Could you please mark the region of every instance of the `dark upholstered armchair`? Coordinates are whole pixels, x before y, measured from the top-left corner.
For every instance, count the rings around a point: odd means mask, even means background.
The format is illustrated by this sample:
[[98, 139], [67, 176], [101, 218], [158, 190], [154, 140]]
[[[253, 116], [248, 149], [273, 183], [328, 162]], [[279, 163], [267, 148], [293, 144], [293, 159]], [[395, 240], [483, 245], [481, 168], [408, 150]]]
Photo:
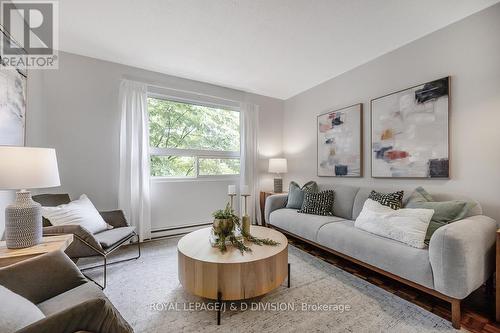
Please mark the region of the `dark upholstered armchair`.
[[[76, 262], [79, 258], [101, 256], [104, 262], [103, 265], [82, 268], [82, 271], [102, 267], [104, 271], [103, 284], [99, 284], [103, 290], [106, 286], [106, 270], [108, 265], [135, 259], [140, 258], [141, 252], [139, 238], [134, 227], [129, 226], [123, 213], [120, 209], [115, 211], [99, 212], [105, 222], [114, 228], [94, 234], [90, 233], [89, 231], [79, 225], [68, 225], [52, 226], [48, 220], [43, 219], [43, 232], [44, 236], [61, 234], [74, 234], [74, 240], [70, 246], [66, 249], [65, 253]], [[137, 238], [138, 255], [134, 257], [109, 263], [107, 261], [108, 256], [122, 245], [133, 239]], [[43, 206], [56, 206], [69, 203], [71, 201], [68, 194], [43, 194], [33, 196], [33, 200], [39, 203]]]
[[97, 285], [85, 278], [73, 262], [61, 251], [52, 252], [8, 266], [0, 268], [0, 285], [25, 298], [36, 305], [46, 317], [19, 330], [15, 333], [72, 333], [77, 332], [106, 333], [133, 333], [133, 330]]

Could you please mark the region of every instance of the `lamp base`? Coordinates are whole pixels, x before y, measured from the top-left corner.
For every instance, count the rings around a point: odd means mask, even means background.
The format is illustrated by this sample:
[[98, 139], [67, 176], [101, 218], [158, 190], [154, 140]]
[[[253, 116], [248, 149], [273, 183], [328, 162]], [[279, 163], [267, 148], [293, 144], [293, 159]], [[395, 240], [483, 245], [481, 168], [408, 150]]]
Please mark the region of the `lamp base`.
[[41, 243], [42, 239], [42, 222], [41, 205], [38, 203], [33, 201], [31, 197], [31, 192], [27, 191], [20, 191], [16, 193], [16, 201], [12, 204], [8, 205], [5, 210], [5, 226], [6, 246], [10, 249], [14, 249], [30, 247]]
[[274, 192], [277, 193], [282, 193], [283, 191], [283, 179], [281, 178], [274, 178]]

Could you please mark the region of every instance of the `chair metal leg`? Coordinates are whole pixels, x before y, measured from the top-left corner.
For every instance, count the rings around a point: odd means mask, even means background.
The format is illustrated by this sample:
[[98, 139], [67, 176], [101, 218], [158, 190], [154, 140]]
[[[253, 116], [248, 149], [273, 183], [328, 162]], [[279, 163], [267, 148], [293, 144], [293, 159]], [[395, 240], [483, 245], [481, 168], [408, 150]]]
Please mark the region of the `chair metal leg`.
[[103, 264], [101, 265], [97, 265], [89, 267], [84, 267], [79, 269], [82, 273], [85, 271], [97, 268], [103, 267], [103, 276], [104, 280], [103, 285], [100, 284], [93, 279], [88, 276], [84, 274], [87, 278], [97, 284], [100, 288], [104, 290], [106, 288], [107, 278], [107, 266], [128, 261], [135, 260], [141, 257], [141, 247], [138, 234], [137, 237], [137, 242], [136, 242], [138, 250], [138, 255], [134, 257], [121, 260], [119, 260], [109, 263], [107, 261], [107, 255], [105, 254], [99, 254], [103, 256]]
[[104, 279], [103, 288], [102, 287], [103, 291], [106, 287], [107, 277], [107, 258], [105, 255], [104, 260]]

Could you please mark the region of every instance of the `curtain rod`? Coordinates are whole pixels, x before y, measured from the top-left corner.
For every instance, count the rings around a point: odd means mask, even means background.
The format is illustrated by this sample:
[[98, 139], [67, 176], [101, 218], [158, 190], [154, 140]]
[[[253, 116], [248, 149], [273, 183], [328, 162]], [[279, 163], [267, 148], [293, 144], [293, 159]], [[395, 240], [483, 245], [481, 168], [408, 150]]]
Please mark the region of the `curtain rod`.
[[142, 82], [150, 87], [152, 87], [180, 92], [192, 94], [205, 97], [213, 98], [226, 101], [238, 103], [239, 104], [244, 102], [242, 101], [234, 100], [217, 96], [197, 92], [193, 91], [176, 88], [166, 87], [168, 86], [152, 83], [141, 79], [130, 77], [125, 75], [121, 78], [129, 80]]

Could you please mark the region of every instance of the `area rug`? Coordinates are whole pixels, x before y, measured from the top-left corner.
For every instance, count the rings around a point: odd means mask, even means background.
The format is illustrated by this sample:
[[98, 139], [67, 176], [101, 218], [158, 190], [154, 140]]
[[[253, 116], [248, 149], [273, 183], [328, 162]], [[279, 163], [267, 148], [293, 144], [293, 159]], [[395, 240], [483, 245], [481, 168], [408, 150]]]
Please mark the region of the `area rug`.
[[[184, 291], [177, 278], [177, 239], [166, 239], [144, 243], [142, 256], [139, 260], [113, 265], [108, 268], [108, 282], [105, 292], [117, 308], [138, 333], [147, 332], [363, 332], [433, 332], [454, 331], [450, 322], [321, 260], [289, 245], [289, 261], [291, 265], [291, 288], [286, 288], [286, 280], [282, 287], [261, 298], [244, 302], [226, 303], [221, 326], [216, 326], [216, 314], [213, 302], [201, 299]], [[133, 254], [134, 247], [128, 247], [118, 251], [115, 259]], [[102, 280], [102, 271], [97, 269], [86, 273], [93, 278]]]

